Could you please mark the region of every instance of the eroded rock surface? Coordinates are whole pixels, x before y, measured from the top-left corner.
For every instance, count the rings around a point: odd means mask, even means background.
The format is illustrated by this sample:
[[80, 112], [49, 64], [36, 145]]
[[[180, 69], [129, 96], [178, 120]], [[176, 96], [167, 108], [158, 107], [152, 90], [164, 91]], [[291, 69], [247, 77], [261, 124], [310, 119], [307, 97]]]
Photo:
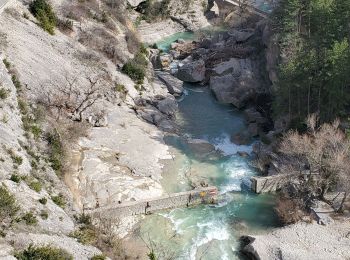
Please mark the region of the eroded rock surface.
[[206, 69], [205, 68], [205, 64], [203, 60], [196, 60], [198, 61], [194, 61], [186, 63], [180, 67], [179, 67], [177, 75], [177, 77], [181, 80], [185, 82], [189, 82], [194, 83], [203, 81], [205, 78], [205, 73]]
[[301, 223], [285, 227], [272, 232], [266, 235], [250, 236], [251, 243], [243, 248], [243, 252], [252, 259], [267, 260], [308, 260], [331, 259], [333, 260], [346, 259], [350, 258], [350, 235], [349, 231], [350, 225], [349, 221], [342, 222], [324, 226], [316, 224]]

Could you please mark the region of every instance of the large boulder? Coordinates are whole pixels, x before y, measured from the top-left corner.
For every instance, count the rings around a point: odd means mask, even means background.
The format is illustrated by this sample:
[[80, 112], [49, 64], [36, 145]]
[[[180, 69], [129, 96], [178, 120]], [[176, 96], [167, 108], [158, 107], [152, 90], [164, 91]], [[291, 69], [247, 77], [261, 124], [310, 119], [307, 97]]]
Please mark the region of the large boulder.
[[169, 73], [167, 72], [163, 72], [159, 71], [157, 72], [156, 73], [157, 77], [166, 85], [169, 93], [175, 96], [181, 96], [184, 90], [183, 85], [183, 81], [180, 80], [173, 76]]
[[254, 30], [248, 30], [250, 29], [243, 30], [237, 31], [239, 30], [233, 29], [229, 31], [228, 34], [232, 37], [238, 42], [244, 42], [248, 40], [248, 39], [254, 35]]
[[169, 96], [159, 101], [156, 105], [159, 111], [164, 114], [171, 117], [174, 117], [178, 109], [178, 104], [174, 97], [173, 97], [169, 95]]
[[217, 99], [220, 103], [229, 104], [233, 102], [235, 98], [235, 89], [237, 88], [238, 84], [232, 74], [226, 74], [228, 75], [220, 76], [214, 76], [210, 78], [210, 88], [214, 93]]
[[238, 88], [235, 89], [234, 96], [232, 103], [235, 106], [239, 109], [243, 108], [247, 105], [249, 101], [253, 100], [256, 96], [257, 91], [259, 88], [259, 84], [257, 80], [253, 78], [249, 77], [240, 77], [239, 83], [238, 84]]
[[204, 61], [200, 59], [200, 60], [190, 62], [183, 65], [179, 68], [177, 75], [177, 77], [181, 80], [185, 82], [189, 82], [194, 83], [203, 81], [205, 78], [205, 72], [206, 70]]
[[220, 63], [213, 68], [213, 70], [217, 75], [221, 75], [227, 73], [232, 73], [233, 76], [238, 77], [240, 76], [241, 72], [241, 65], [239, 60], [235, 58], [232, 58], [228, 61]]

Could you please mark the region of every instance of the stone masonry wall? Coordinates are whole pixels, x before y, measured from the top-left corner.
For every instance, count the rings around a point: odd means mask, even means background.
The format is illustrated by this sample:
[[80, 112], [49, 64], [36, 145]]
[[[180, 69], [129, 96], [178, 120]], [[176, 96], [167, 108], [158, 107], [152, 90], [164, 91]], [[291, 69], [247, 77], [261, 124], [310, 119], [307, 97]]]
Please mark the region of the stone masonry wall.
[[256, 193], [261, 193], [274, 192], [281, 188], [292, 176], [287, 174], [278, 174], [280, 175], [276, 175], [264, 177], [252, 177], [251, 180], [252, 184], [251, 185], [251, 189]]
[[104, 217], [107, 216], [115, 218], [121, 218], [135, 215], [146, 214], [154, 212], [160, 210], [169, 209], [179, 207], [187, 207], [193, 205], [204, 203], [211, 203], [215, 200], [217, 193], [217, 187], [206, 187], [201, 189], [177, 193], [176, 193], [161, 197], [152, 199], [125, 203], [112, 205], [92, 210], [87, 210], [86, 212], [96, 217], [100, 215]]

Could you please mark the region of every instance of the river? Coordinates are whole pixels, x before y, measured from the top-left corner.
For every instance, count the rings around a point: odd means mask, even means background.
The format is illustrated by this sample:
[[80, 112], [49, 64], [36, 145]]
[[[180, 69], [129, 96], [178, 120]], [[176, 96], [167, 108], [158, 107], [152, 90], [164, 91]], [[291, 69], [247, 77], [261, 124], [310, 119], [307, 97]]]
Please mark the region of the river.
[[[238, 150], [251, 153], [252, 149], [252, 144], [245, 146], [238, 146], [230, 142], [230, 135], [246, 129], [242, 113], [232, 106], [219, 104], [215, 99], [208, 87], [187, 84], [185, 94], [179, 101], [179, 109], [176, 120], [180, 130], [181, 136], [169, 136], [165, 138], [166, 143], [170, 146], [174, 159], [165, 162], [162, 185], [167, 193], [190, 190], [188, 176], [218, 187], [220, 195], [220, 199], [218, 205], [204, 205], [188, 208], [180, 208], [147, 216], [140, 225], [140, 233], [143, 238], [154, 246], [156, 252], [161, 255], [160, 259], [166, 259], [170, 255], [169, 259], [209, 260], [220, 259], [240, 259], [238, 238], [244, 234], [265, 232], [274, 227], [278, 226], [278, 221], [273, 209], [275, 202], [273, 195], [257, 195], [252, 193], [249, 188], [250, 182], [249, 178], [257, 173], [251, 165], [251, 157], [242, 157], [237, 154]], [[192, 153], [183, 140], [190, 137], [204, 139], [208, 141], [225, 155], [217, 158], [199, 158]]]

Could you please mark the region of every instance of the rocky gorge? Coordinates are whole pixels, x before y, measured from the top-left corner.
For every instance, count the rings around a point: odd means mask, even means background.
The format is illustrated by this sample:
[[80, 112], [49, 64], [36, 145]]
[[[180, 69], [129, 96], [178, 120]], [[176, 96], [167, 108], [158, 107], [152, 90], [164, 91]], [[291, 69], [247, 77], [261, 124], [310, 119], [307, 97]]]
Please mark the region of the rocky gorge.
[[[38, 245], [48, 244], [64, 249], [76, 259], [91, 259], [95, 256], [103, 255], [112, 259], [147, 259], [148, 250], [158, 249], [162, 252], [171, 247], [187, 252], [178, 259], [216, 259], [219, 255], [226, 259], [242, 257], [239, 252], [238, 237], [256, 232], [262, 235], [245, 238], [246, 254], [253, 259], [283, 259], [315, 259], [316, 255], [302, 250], [295, 253], [289, 252], [289, 247], [302, 247], [301, 236], [317, 238], [317, 234], [328, 232], [332, 228], [312, 227], [302, 224], [264, 234], [279, 225], [273, 212], [274, 198], [264, 195], [257, 197], [249, 192], [249, 177], [256, 174], [250, 164], [253, 150], [258, 156], [268, 157], [269, 167], [263, 170], [270, 175], [277, 172], [278, 163], [270, 147], [256, 140], [271, 144], [288, 123], [283, 119], [271, 120], [271, 90], [276, 79], [278, 52], [268, 21], [251, 14], [241, 15], [239, 10], [211, 1], [168, 1], [170, 12], [164, 20], [158, 17], [146, 18], [142, 10], [145, 1], [129, 0], [122, 9], [128, 18], [126, 22], [113, 17], [114, 5], [108, 2], [89, 2], [89, 11], [78, 15], [65, 14], [66, 9], [84, 10], [80, 4], [54, 0], [52, 4], [60, 19], [73, 19], [72, 31], [57, 31], [55, 35], [50, 35], [37, 26], [35, 17], [29, 13], [27, 1], [15, 1], [16, 5], [0, 16], [0, 40], [2, 64], [0, 68], [1, 84], [11, 93], [1, 105], [1, 181], [22, 207], [21, 212], [30, 212], [38, 218], [38, 224], [27, 227], [24, 220], [9, 229], [0, 242], [0, 258], [14, 259], [13, 254], [31, 244]], [[212, 184], [219, 186], [223, 201], [216, 206], [174, 210], [148, 216], [132, 216], [112, 222], [113, 216], [100, 216], [106, 226], [94, 232], [104, 235], [102, 241], [111, 236], [110, 231], [116, 234], [118, 247], [122, 238], [125, 247], [123, 253], [112, 252], [99, 242], [84, 243], [80, 232], [87, 229], [79, 220], [85, 211], [110, 205], [156, 198], [168, 193], [208, 186]], [[147, 47], [145, 77], [142, 83], [135, 81], [122, 70], [121, 66], [140, 54], [132, 44], [133, 32]], [[64, 176], [57, 174], [53, 168], [50, 132], [68, 139], [63, 143], [67, 151], [65, 155]], [[78, 124], [79, 114], [73, 112], [64, 120], [64, 112], [70, 109], [72, 96], [62, 106], [58, 101], [67, 99], [67, 89], [78, 96], [75, 103], [85, 99], [83, 93], [89, 93], [89, 85], [93, 91], [93, 100], [80, 115], [83, 119]], [[347, 258], [348, 233], [332, 234], [332, 241], [342, 240], [343, 246], [323, 256], [328, 258], [336, 254]], [[171, 42], [169, 50], [164, 51], [156, 45], [160, 40], [179, 33]], [[39, 118], [38, 107], [47, 111], [46, 119], [36, 120], [28, 130], [26, 118]], [[227, 24], [217, 31], [199, 30], [224, 20]], [[149, 239], [154, 231], [158, 237], [153, 241], [140, 241], [140, 235], [149, 234]], [[168, 240], [167, 248], [147, 248]], [[191, 31], [192, 40], [181, 39], [181, 33]], [[278, 242], [286, 235], [290, 237], [282, 248]], [[43, 184], [39, 191], [32, 188], [34, 182]], [[102, 87], [96, 95], [93, 88], [96, 84]], [[65, 206], [56, 201], [65, 197]], [[24, 158], [20, 164], [16, 163], [16, 157]], [[23, 87], [19, 91], [16, 76]], [[336, 228], [348, 228], [346, 222]], [[106, 23], [103, 13], [110, 13]], [[166, 253], [158, 259], [166, 259]], [[298, 238], [288, 235], [297, 233]], [[41, 203], [43, 196], [48, 201]]]

